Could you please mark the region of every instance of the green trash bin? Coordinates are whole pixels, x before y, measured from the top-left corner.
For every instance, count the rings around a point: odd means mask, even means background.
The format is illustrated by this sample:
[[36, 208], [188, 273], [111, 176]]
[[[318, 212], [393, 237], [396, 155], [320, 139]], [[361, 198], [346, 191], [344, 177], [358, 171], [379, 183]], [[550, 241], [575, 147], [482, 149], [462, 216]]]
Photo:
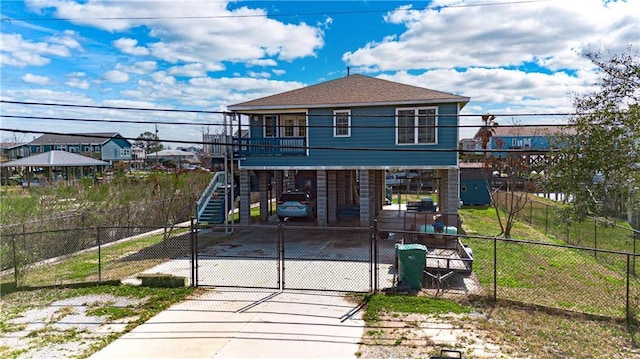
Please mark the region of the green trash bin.
[[396, 244], [396, 252], [398, 263], [398, 282], [404, 286], [409, 286], [411, 289], [418, 290], [422, 289], [423, 270], [426, 263], [426, 254], [427, 250], [426, 246], [419, 244]]

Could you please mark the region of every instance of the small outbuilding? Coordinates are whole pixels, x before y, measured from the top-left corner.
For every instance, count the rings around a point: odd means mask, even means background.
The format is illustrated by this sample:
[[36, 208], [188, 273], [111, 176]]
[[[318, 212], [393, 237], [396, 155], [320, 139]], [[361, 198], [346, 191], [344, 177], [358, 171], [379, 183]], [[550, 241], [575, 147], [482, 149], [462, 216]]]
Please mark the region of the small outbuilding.
[[491, 188], [491, 173], [483, 167], [483, 163], [477, 162], [462, 162], [459, 164], [460, 170], [460, 198], [463, 205], [487, 205], [491, 203], [491, 197], [488, 189]]

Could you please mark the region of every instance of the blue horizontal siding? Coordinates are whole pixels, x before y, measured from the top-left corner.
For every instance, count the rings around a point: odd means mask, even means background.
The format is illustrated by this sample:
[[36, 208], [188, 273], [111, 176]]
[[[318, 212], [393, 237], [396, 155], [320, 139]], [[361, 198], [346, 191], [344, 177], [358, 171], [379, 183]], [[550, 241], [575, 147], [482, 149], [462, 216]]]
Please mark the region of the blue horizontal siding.
[[[396, 145], [395, 115], [396, 106], [351, 108], [351, 137], [333, 137], [333, 108], [309, 110], [309, 156], [245, 157], [240, 166], [251, 167], [278, 166], [302, 167], [375, 166], [400, 166], [404, 167], [417, 166], [452, 166], [457, 164], [457, 116], [457, 104], [443, 104], [438, 106], [438, 143], [429, 145]], [[261, 128], [251, 128], [251, 136], [259, 136], [263, 133]], [[428, 105], [410, 107], [423, 107]]]

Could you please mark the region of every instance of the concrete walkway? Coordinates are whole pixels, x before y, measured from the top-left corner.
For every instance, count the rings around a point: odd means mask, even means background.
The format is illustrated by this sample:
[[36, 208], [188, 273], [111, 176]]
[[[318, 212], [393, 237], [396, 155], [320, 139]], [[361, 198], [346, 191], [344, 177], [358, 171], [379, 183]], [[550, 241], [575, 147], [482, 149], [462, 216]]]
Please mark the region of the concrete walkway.
[[207, 290], [162, 312], [118, 339], [91, 357], [95, 359], [112, 358], [331, 358], [355, 358], [364, 329], [362, 313], [357, 305], [346, 300], [343, 293], [323, 292], [284, 292], [261, 290]]

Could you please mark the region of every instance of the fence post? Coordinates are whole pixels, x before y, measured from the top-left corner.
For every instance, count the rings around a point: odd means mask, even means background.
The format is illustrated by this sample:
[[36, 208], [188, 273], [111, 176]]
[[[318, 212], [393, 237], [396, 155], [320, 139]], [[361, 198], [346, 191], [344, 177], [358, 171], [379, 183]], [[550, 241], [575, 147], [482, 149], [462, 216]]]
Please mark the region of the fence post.
[[191, 276], [190, 280], [192, 289], [196, 287], [195, 276], [195, 255], [196, 257], [195, 241], [194, 230], [195, 232], [194, 225], [194, 217], [191, 217], [190, 226], [190, 238], [191, 266]]
[[372, 271], [373, 283], [373, 289], [374, 293], [378, 293], [378, 245], [377, 240], [379, 236], [378, 233], [378, 225], [377, 218], [374, 222], [372, 229], [372, 237], [371, 246], [372, 250], [371, 263], [370, 267]]
[[494, 302], [497, 301], [497, 239], [495, 236], [493, 239], [493, 257], [494, 261], [493, 266], [493, 284], [494, 288], [493, 293], [493, 298]]
[[279, 287], [280, 291], [285, 289], [285, 264], [284, 262], [285, 254], [284, 235], [283, 224], [279, 222], [278, 227], [278, 275]]
[[596, 218], [594, 218], [594, 254], [594, 258], [597, 258], [597, 231], [598, 223]]
[[627, 325], [628, 327], [631, 323], [630, 312], [631, 314], [630, 307], [630, 254], [627, 253], [626, 258], [627, 256], [627, 263], [626, 284], [626, 319]]
[[545, 206], [545, 234], [547, 234], [548, 230], [548, 218], [549, 206], [547, 203]]
[[17, 258], [16, 239], [15, 234], [12, 238], [13, 261], [14, 269], [14, 280], [15, 288], [18, 288], [18, 271], [19, 271], [18, 267], [19, 267]]
[[194, 235], [194, 249], [196, 254], [194, 260], [195, 273], [194, 278], [194, 282], [196, 286], [198, 285], [199, 281], [199, 259], [197, 253], [199, 246], [199, 226], [197, 221], [196, 223], [196, 227]]
[[634, 254], [633, 259], [633, 264], [632, 262], [633, 268], [633, 272], [634, 276], [637, 276], [636, 269], [636, 237], [637, 231], [634, 230], [633, 233], [632, 241], [633, 253]]
[[529, 201], [530, 205], [529, 218], [529, 223], [531, 226], [532, 222], [532, 218], [533, 206], [533, 201]]
[[101, 264], [101, 228], [98, 226], [96, 229], [97, 236], [98, 254], [98, 281], [100, 282], [102, 281]]

